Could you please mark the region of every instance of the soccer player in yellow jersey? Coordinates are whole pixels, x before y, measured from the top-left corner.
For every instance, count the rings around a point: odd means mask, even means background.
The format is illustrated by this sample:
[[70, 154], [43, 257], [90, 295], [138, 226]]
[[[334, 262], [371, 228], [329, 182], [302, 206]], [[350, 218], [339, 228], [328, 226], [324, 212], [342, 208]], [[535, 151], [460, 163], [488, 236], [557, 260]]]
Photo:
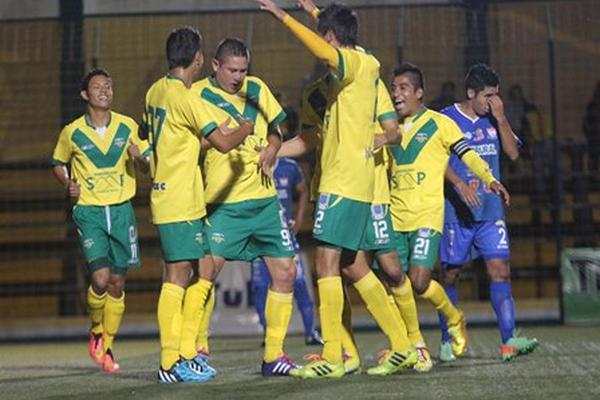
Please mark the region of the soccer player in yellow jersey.
[[394, 232], [402, 264], [406, 268], [415, 291], [420, 297], [429, 301], [446, 317], [454, 354], [461, 357], [467, 349], [466, 321], [462, 312], [452, 305], [441, 285], [430, 277], [436, 262], [443, 223], [444, 205], [444, 176], [451, 152], [457, 155], [491, 190], [509, 200], [508, 192], [494, 177], [488, 164], [484, 161], [468, 146], [460, 129], [451, 119], [437, 112], [428, 109], [423, 105], [424, 83], [421, 70], [413, 64], [404, 64], [396, 68], [392, 85], [392, 95], [403, 133], [402, 144], [389, 147], [392, 155], [391, 184], [391, 206]]
[[[418, 360], [414, 368], [421, 372], [429, 371], [433, 366], [431, 358], [420, 330], [416, 306], [410, 281], [401, 268], [395, 245], [392, 239], [393, 230], [389, 208], [390, 201], [388, 171], [390, 157], [386, 148], [381, 148], [374, 152], [375, 164], [375, 182], [374, 197], [371, 209], [371, 220], [368, 226], [367, 234], [370, 247], [374, 250], [377, 261], [374, 267], [381, 266], [380, 273], [391, 289], [393, 300], [398, 308], [407, 326], [408, 336], [418, 355]], [[284, 143], [279, 155], [296, 157], [301, 155], [318, 145], [326, 103], [327, 84], [332, 77], [328, 75], [307, 86], [303, 93], [301, 102], [302, 120], [302, 135]], [[360, 363], [358, 351], [352, 337], [350, 318], [350, 310], [345, 304], [342, 337], [342, 345], [344, 352], [344, 363], [347, 374], [358, 370]], [[376, 114], [379, 121], [397, 116], [384, 83], [380, 80], [378, 85]], [[311, 183], [313, 201], [316, 201], [319, 179], [318, 164]], [[347, 279], [354, 281], [357, 277], [346, 274]]]
[[396, 119], [389, 119], [381, 122], [385, 133], [375, 136], [375, 106], [380, 65], [376, 58], [357, 46], [358, 21], [354, 12], [347, 7], [334, 4], [325, 8], [319, 15], [318, 29], [321, 37], [302, 25], [270, 0], [257, 0], [261, 7], [274, 15], [318, 58], [327, 64], [333, 79], [328, 94], [326, 111], [324, 118], [318, 205], [314, 220], [313, 235], [319, 241], [316, 257], [316, 265], [320, 298], [320, 316], [325, 344], [321, 358], [295, 371], [293, 375], [305, 378], [337, 378], [344, 375], [341, 338], [342, 325], [343, 291], [340, 272], [343, 267], [361, 277], [353, 283], [390, 342], [391, 351], [381, 360], [380, 365], [366, 372], [375, 375], [387, 375], [412, 366], [416, 361], [416, 354], [411, 348], [403, 321], [396, 317], [384, 287], [369, 268], [372, 257], [366, 236], [374, 187], [374, 169], [373, 150], [385, 144], [399, 141], [400, 137]]
[[[157, 309], [161, 344], [161, 360], [158, 376], [159, 383], [198, 382], [206, 381], [215, 375], [216, 371], [196, 355], [196, 339], [206, 299], [212, 288], [212, 279], [214, 268], [210, 255], [205, 253], [204, 220], [206, 209], [201, 172], [198, 163], [201, 145], [200, 136], [221, 152], [227, 152], [243, 141], [253, 131], [252, 123], [239, 120], [239, 127], [232, 131], [228, 126], [228, 120], [217, 126], [207, 113], [204, 104], [191, 88], [192, 82], [199, 77], [203, 63], [200, 34], [195, 28], [185, 27], [172, 31], [167, 40], [166, 51], [169, 73], [151, 86], [146, 95], [141, 134], [147, 135], [152, 146], [151, 169], [152, 178], [151, 207], [153, 223], [157, 226], [166, 269]], [[199, 259], [203, 259], [200, 271], [191, 278], [193, 271], [197, 272]]]
[[[226, 154], [213, 149], [207, 151], [203, 164], [206, 200], [209, 205], [206, 232], [212, 255], [218, 273], [226, 260], [240, 260], [251, 261], [260, 256], [266, 261], [272, 283], [267, 295], [265, 310], [265, 349], [261, 371], [264, 376], [286, 376], [297, 366], [283, 353], [283, 345], [292, 311], [293, 290], [296, 270], [293, 261], [294, 251], [292, 239], [284, 213], [280, 205], [272, 178], [273, 166], [282, 141], [278, 126], [287, 116], [266, 84], [257, 77], [247, 75], [250, 57], [247, 47], [240, 39], [226, 37], [217, 47], [212, 64], [214, 75], [193, 85], [193, 90], [196, 96], [203, 101], [203, 106], [213, 121], [248, 119], [254, 123], [254, 132], [236, 149]], [[208, 324], [203, 324], [199, 333], [201, 353], [206, 353], [208, 344], [206, 340]]]
[[[112, 80], [108, 72], [102, 69], [92, 69], [82, 79], [80, 95], [86, 103], [86, 113], [63, 128], [53, 154], [53, 174], [76, 203], [73, 209], [73, 219], [76, 225], [82, 251], [86, 260], [91, 283], [87, 292], [87, 302], [91, 322], [89, 352], [91, 358], [107, 372], [116, 372], [120, 369], [113, 352], [113, 343], [125, 309], [124, 292], [127, 270], [141, 266], [135, 216], [130, 200], [135, 195], [136, 185], [135, 166], [144, 172], [148, 171], [147, 149], [149, 143], [140, 141], [137, 136], [138, 126], [132, 119], [111, 110], [113, 95]], [[67, 164], [71, 165], [71, 175], [67, 169]]]

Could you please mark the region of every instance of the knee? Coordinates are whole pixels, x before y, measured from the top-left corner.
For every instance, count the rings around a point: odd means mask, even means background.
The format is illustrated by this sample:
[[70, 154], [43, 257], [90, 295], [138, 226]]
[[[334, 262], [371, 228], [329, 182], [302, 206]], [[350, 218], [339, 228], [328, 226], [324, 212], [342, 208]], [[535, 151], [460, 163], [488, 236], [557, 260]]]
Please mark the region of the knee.
[[105, 293], [109, 285], [110, 277], [110, 273], [103, 273], [97, 272], [92, 275], [91, 280], [91, 285], [93, 289], [96, 294], [100, 294]]
[[492, 260], [488, 262], [488, 272], [491, 282], [506, 282], [510, 281], [510, 268], [509, 263], [502, 260]]
[[125, 285], [125, 279], [123, 276], [122, 278], [112, 279], [110, 281], [107, 288], [108, 292], [112, 297], [116, 298], [120, 298], [123, 294], [124, 289]]
[[293, 289], [296, 279], [296, 270], [293, 266], [287, 267], [278, 268], [276, 272], [272, 278], [273, 284], [279, 287], [289, 288], [289, 291]]
[[460, 268], [455, 268], [451, 269], [445, 269], [442, 282], [445, 287], [450, 287], [456, 285], [457, 282], [459, 277], [460, 272]]
[[413, 289], [419, 296], [423, 294], [428, 289], [429, 285], [430, 282], [423, 279], [411, 279], [411, 281]]

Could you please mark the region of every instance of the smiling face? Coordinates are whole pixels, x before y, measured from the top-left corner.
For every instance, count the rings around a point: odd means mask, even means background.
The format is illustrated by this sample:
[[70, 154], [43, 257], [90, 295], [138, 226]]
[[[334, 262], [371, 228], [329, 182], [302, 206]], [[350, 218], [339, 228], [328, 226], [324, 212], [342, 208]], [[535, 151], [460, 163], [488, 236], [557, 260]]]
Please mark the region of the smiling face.
[[409, 73], [405, 73], [394, 77], [391, 86], [392, 97], [394, 102], [394, 106], [397, 113], [401, 120], [402, 119], [414, 115], [420, 110], [422, 103], [423, 91], [422, 87], [417, 89], [413, 81], [412, 81]]
[[87, 90], [81, 91], [80, 94], [83, 99], [88, 103], [89, 107], [100, 110], [108, 111], [111, 108], [113, 96], [112, 79], [100, 74], [92, 77], [89, 82]]
[[249, 62], [248, 63], [248, 58], [241, 56], [226, 56], [221, 60], [213, 59], [213, 69], [215, 78], [220, 88], [231, 94], [237, 93], [240, 89], [247, 75]]
[[475, 112], [478, 116], [484, 116], [490, 113], [490, 101], [493, 97], [498, 95], [499, 87], [497, 86], [485, 86], [483, 90], [482, 90], [477, 93], [472, 89], [468, 89], [467, 92], [468, 101]]

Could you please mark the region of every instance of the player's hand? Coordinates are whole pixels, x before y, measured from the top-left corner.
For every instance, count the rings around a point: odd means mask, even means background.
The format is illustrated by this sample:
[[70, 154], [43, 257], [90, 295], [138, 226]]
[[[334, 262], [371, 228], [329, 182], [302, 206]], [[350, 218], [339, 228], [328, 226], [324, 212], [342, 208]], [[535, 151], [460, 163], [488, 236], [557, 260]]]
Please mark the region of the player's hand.
[[276, 17], [281, 20], [286, 16], [286, 14], [277, 4], [270, 0], [256, 0], [259, 5], [261, 10], [263, 10], [267, 11], [271, 13]]
[[495, 95], [490, 98], [489, 103], [491, 112], [494, 118], [498, 121], [505, 119], [504, 105], [499, 95]]
[[489, 186], [491, 190], [502, 198], [507, 206], [510, 206], [510, 195], [506, 188], [499, 182], [498, 181], [494, 181]]
[[376, 150], [385, 145], [388, 143], [388, 139], [385, 134], [376, 134], [374, 140], [374, 150]]
[[80, 186], [77, 182], [77, 180], [74, 176], [74, 178], [69, 180], [67, 183], [66, 189], [69, 194], [70, 197], [76, 199], [80, 196], [81, 190]]
[[460, 184], [455, 185], [456, 190], [458, 191], [463, 201], [471, 208], [476, 208], [481, 206], [481, 201], [475, 190], [473, 190], [470, 186], [463, 182], [458, 183]]
[[301, 224], [297, 223], [295, 220], [291, 219], [288, 222], [289, 229], [291, 230], [294, 235], [297, 235], [301, 227]]
[[269, 178], [269, 182], [272, 179], [275, 161], [276, 161], [277, 149], [270, 145], [260, 148], [259, 158], [258, 165], [263, 175]]
[[135, 159], [134, 160], [142, 157], [141, 152], [140, 154], [139, 148], [131, 139], [129, 142], [129, 145], [127, 149], [129, 155], [131, 159]]
[[297, 5], [301, 8], [307, 13], [312, 15], [313, 11], [317, 8], [312, 0], [297, 0]]

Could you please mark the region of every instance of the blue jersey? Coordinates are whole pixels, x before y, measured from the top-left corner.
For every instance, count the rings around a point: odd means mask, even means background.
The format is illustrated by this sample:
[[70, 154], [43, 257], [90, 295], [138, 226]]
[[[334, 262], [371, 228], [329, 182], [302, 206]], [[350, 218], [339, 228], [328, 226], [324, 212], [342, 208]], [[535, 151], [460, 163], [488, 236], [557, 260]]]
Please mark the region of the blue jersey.
[[[482, 183], [456, 155], [452, 154], [448, 164], [460, 178], [468, 185], [475, 190], [481, 201], [481, 206], [471, 209], [461, 198], [457, 191], [452, 188], [448, 188], [445, 193], [445, 223], [459, 223], [468, 224], [478, 221], [496, 221], [504, 218], [504, 210], [502, 199]], [[440, 112], [454, 120], [463, 133], [470, 147], [483, 159], [488, 163], [495, 178], [500, 180], [500, 160], [501, 144], [499, 139], [497, 126], [490, 118], [486, 117], [471, 118], [458, 109], [459, 105], [455, 104], [446, 108]]]
[[294, 160], [287, 158], [281, 158], [276, 161], [274, 172], [274, 180], [279, 199], [284, 211], [285, 216], [288, 221], [293, 220], [293, 200], [294, 188], [300, 183], [304, 181], [302, 170]]

